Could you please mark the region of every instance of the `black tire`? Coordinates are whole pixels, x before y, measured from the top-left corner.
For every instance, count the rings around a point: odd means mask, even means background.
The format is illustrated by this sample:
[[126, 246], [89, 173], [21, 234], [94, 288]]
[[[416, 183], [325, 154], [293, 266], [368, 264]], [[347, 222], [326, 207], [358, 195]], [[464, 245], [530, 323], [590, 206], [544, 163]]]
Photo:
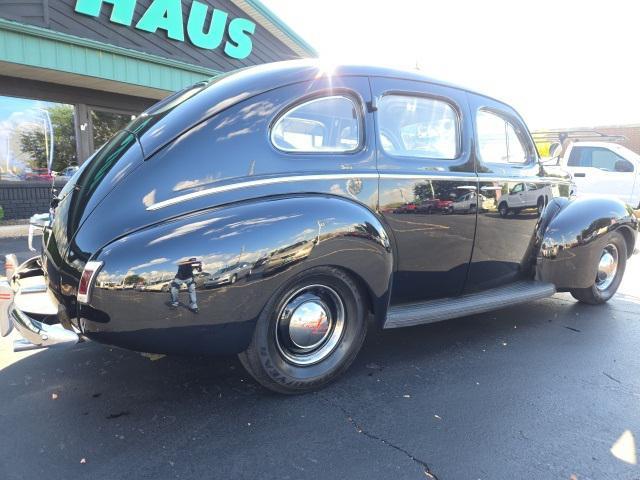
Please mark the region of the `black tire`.
[[612, 281], [605, 288], [601, 288], [598, 284], [598, 278], [594, 279], [594, 283], [590, 287], [581, 289], [574, 289], [570, 291], [571, 295], [580, 302], [592, 305], [597, 305], [605, 303], [613, 297], [617, 290], [623, 278], [626, 266], [627, 256], [627, 247], [626, 242], [622, 234], [618, 232], [613, 232], [608, 235], [602, 254], [612, 244], [617, 251], [617, 268]]
[[545, 201], [543, 197], [540, 197], [537, 201], [537, 214], [539, 218], [542, 214], [544, 210], [545, 206]]
[[498, 209], [499, 213], [502, 218], [506, 218], [507, 217], [509, 213], [509, 209], [507, 204], [506, 202], [502, 202], [498, 207]]
[[[361, 347], [367, 332], [367, 311], [362, 294], [356, 282], [345, 272], [339, 269], [328, 267], [316, 267], [301, 273], [295, 277], [276, 293], [266, 305], [258, 319], [251, 344], [248, 349], [239, 355], [239, 359], [250, 375], [259, 383], [268, 389], [281, 394], [300, 394], [309, 392], [323, 387], [341, 375], [352, 363]], [[337, 326], [328, 327], [326, 331], [332, 331], [328, 341], [337, 342], [319, 361], [306, 365], [299, 365], [287, 357], [288, 351], [281, 344], [282, 324], [286, 305], [295, 302], [295, 293], [317, 287], [325, 289], [337, 295], [342, 303], [343, 320], [340, 335], [334, 337]], [[289, 323], [294, 315], [289, 309]], [[329, 344], [317, 348], [325, 349]]]
[[232, 284], [232, 285], [236, 283], [237, 279], [237, 275], [234, 274], [231, 278], [230, 280], [230, 284]]

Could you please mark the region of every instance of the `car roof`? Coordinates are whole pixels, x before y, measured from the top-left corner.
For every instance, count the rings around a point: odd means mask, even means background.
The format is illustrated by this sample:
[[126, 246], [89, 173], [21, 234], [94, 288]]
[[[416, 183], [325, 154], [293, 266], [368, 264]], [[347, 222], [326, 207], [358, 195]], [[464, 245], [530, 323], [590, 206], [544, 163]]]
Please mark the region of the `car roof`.
[[338, 76], [360, 76], [392, 78], [425, 82], [474, 93], [471, 90], [430, 77], [417, 70], [406, 70], [367, 65], [332, 65], [317, 59], [304, 59], [270, 63], [239, 69], [213, 78], [208, 82], [200, 82], [201, 91], [169, 110], [162, 110], [162, 115], [154, 113], [154, 107], [141, 115], [126, 128], [137, 135], [146, 158], [152, 155], [175, 138], [199, 123], [242, 101], [271, 90], [296, 83]]

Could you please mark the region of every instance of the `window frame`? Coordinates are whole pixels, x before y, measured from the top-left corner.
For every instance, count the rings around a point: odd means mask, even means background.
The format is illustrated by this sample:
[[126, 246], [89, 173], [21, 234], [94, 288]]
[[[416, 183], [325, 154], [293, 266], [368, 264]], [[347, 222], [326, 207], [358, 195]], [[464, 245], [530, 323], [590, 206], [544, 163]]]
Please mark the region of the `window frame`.
[[[501, 110], [496, 109], [489, 106], [480, 106], [475, 110], [474, 119], [474, 128], [476, 148], [476, 154], [481, 164], [504, 167], [519, 168], [530, 167], [536, 165], [538, 158], [534, 143], [530, 136], [525, 136], [517, 131], [521, 129], [524, 133], [528, 133], [528, 130], [522, 121], [515, 117]], [[480, 138], [478, 130], [478, 114], [482, 112], [492, 114], [505, 122], [505, 145], [507, 149], [507, 154], [509, 157], [509, 140], [507, 130], [507, 124], [512, 127], [527, 157], [527, 162], [495, 162], [489, 161], [483, 158], [480, 150]]]
[[[375, 106], [376, 128], [375, 136], [377, 145], [385, 155], [392, 158], [405, 160], [407, 159], [422, 162], [440, 162], [449, 163], [459, 161], [463, 155], [464, 152], [462, 134], [463, 136], [463, 117], [460, 109], [456, 103], [452, 99], [438, 95], [429, 94], [422, 92], [399, 90], [386, 91], [378, 99]], [[456, 152], [455, 156], [451, 158], [441, 158], [424, 156], [404, 155], [388, 151], [384, 147], [380, 139], [381, 135], [380, 126], [380, 110], [379, 106], [386, 96], [412, 97], [442, 102], [449, 106], [454, 112], [455, 118]]]
[[[365, 136], [365, 112], [362, 101], [359, 95], [349, 90], [335, 90], [333, 91], [316, 93], [302, 97], [291, 103], [288, 103], [273, 119], [270, 123], [268, 129], [268, 140], [272, 148], [281, 153], [292, 155], [351, 155], [361, 151], [366, 147]], [[357, 114], [358, 134], [358, 143], [355, 148], [347, 150], [310, 150], [284, 149], [278, 146], [274, 141], [274, 136], [275, 128], [281, 120], [285, 118], [289, 113], [309, 103], [333, 98], [343, 98], [351, 102]]]

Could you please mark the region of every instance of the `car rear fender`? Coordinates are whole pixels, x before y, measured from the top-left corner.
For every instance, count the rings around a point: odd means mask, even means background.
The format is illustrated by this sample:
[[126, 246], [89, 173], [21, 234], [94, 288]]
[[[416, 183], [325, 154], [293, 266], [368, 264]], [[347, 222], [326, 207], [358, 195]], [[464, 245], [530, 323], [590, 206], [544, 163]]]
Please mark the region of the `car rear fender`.
[[587, 288], [594, 283], [598, 261], [606, 242], [607, 235], [613, 231], [621, 231], [627, 243], [627, 252], [629, 256], [633, 253], [638, 230], [638, 221], [631, 208], [616, 199], [603, 197], [590, 197], [570, 200], [557, 198], [550, 202], [538, 223], [536, 238], [536, 279], [555, 284], [558, 291], [579, 288]]
[[[165, 353], [180, 352], [196, 353], [201, 352], [234, 353], [244, 350], [249, 343], [257, 317], [271, 296], [300, 271], [320, 265], [338, 267], [350, 272], [358, 279], [376, 317], [384, 318], [388, 301], [393, 262], [388, 236], [376, 216], [361, 204], [332, 195], [300, 195], [256, 200], [219, 207], [167, 221], [120, 238], [102, 249], [91, 259], [104, 262], [95, 284], [90, 302], [80, 308], [80, 323], [84, 332], [93, 339], [141, 351]], [[202, 271], [194, 274], [199, 313], [195, 315], [188, 310], [190, 300], [185, 288], [178, 290], [180, 307], [171, 309], [169, 293], [153, 286], [172, 281], [183, 262], [202, 262]], [[234, 284], [215, 282], [216, 271], [249, 263], [248, 275], [238, 275]]]

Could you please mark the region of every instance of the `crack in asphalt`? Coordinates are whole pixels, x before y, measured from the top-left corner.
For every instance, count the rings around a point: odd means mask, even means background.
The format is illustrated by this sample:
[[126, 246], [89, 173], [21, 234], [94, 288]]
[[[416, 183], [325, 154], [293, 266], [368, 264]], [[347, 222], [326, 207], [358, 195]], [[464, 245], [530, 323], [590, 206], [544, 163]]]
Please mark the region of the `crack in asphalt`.
[[432, 471], [428, 463], [421, 459], [416, 457], [405, 449], [391, 442], [364, 429], [361, 424], [354, 419], [351, 413], [341, 406], [326, 399], [322, 399], [327, 403], [339, 409], [346, 416], [347, 420], [357, 432], [372, 440], [378, 441], [384, 445], [390, 447], [403, 454], [423, 469], [426, 478], [433, 480], [439, 480], [437, 476]]
[[603, 374], [604, 375], [613, 381], [619, 383], [617, 384], [621, 384], [623, 383], [619, 380], [615, 378], [609, 374], [605, 372], [602, 372]]

